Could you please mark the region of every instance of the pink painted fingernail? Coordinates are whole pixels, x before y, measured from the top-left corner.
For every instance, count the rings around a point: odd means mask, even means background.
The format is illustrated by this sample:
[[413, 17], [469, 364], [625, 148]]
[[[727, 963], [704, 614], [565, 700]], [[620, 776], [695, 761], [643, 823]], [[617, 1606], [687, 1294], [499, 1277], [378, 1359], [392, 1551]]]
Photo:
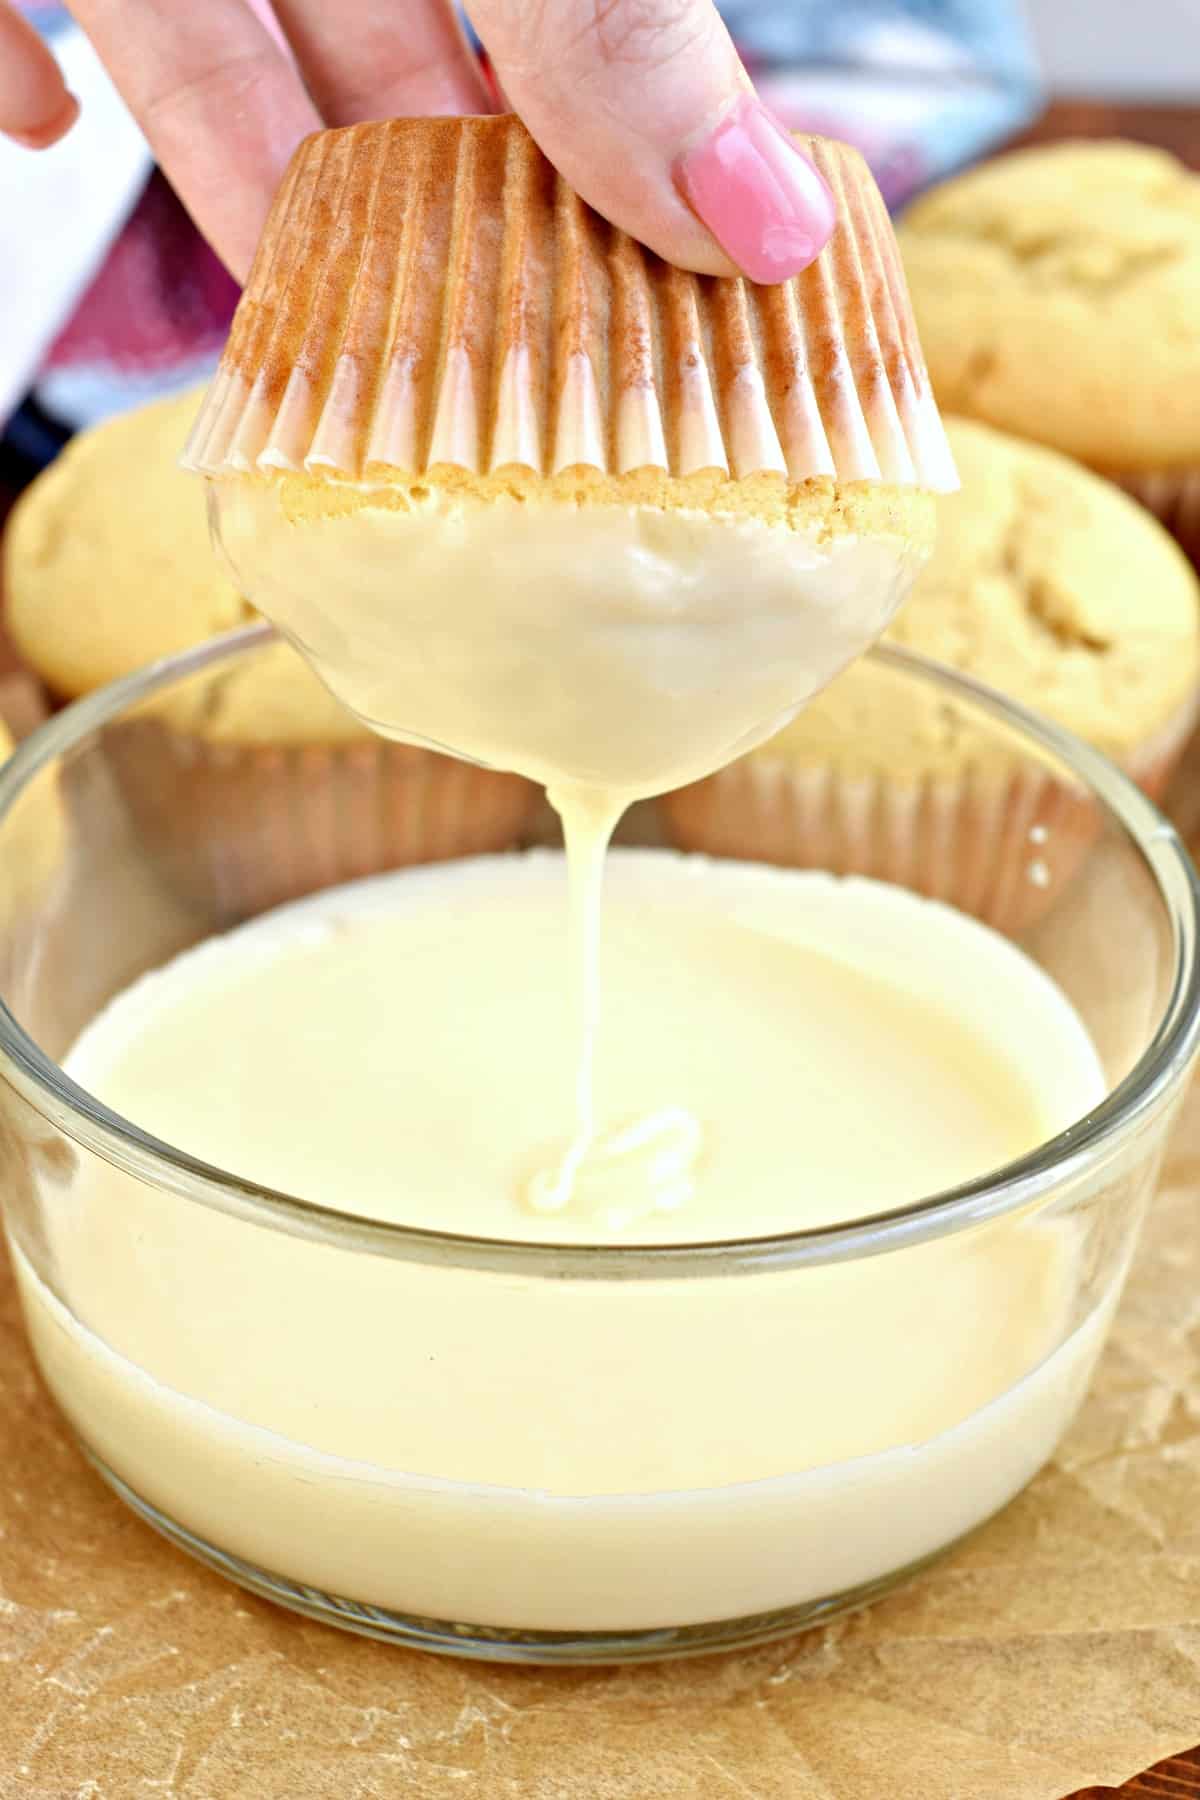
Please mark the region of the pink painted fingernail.
[[753, 281], [767, 285], [784, 281], [808, 266], [824, 248], [837, 222], [833, 195], [815, 166], [798, 150], [755, 96], [745, 93], [733, 105], [707, 139], [678, 159], [675, 176], [689, 204], [737, 267]]

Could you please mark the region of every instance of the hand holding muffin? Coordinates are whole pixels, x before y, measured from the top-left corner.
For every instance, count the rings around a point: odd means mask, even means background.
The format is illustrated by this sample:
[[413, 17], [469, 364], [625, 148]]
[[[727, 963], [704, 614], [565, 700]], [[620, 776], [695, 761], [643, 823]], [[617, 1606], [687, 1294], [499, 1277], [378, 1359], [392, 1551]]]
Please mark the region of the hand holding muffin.
[[[832, 198], [818, 171], [757, 98], [713, 0], [538, 0], [477, 0], [471, 15], [490, 55], [498, 88], [563, 177], [605, 217], [681, 267], [709, 274], [745, 273], [758, 282], [781, 282], [812, 263], [835, 225]], [[297, 143], [317, 128], [385, 117], [491, 113], [496, 95], [463, 32], [453, 0], [411, 0], [389, 7], [358, 0], [332, 7], [324, 0], [275, 0], [274, 9], [238, 0], [75, 0], [72, 10], [92, 39], [176, 189], [237, 278], [244, 281], [277, 184]], [[32, 29], [0, 0], [0, 129], [32, 149], [55, 142], [79, 113], [51, 56]]]

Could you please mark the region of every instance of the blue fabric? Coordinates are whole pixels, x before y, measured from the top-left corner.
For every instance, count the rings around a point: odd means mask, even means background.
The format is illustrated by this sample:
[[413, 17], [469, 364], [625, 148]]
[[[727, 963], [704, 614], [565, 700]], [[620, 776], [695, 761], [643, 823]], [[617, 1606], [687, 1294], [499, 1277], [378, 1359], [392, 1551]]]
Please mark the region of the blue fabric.
[[768, 60], [880, 67], [880, 59], [897, 74], [907, 67], [924, 72], [953, 63], [989, 83], [997, 81], [1027, 88], [1036, 85], [1036, 68], [1030, 39], [1021, 11], [1009, 0], [723, 0], [720, 9], [732, 33], [747, 55]]
[[724, 18], [762, 94], [789, 126], [847, 138], [864, 150], [891, 206], [901, 206], [913, 193], [1000, 145], [1035, 115], [1041, 102], [1040, 76], [1023, 14], [1015, 0], [720, 0]]

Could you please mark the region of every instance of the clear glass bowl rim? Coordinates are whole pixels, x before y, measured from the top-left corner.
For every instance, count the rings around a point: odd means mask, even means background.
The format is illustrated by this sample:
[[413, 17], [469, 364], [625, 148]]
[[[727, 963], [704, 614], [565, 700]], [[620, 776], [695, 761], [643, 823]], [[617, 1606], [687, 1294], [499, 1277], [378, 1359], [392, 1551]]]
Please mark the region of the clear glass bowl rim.
[[[1133, 782], [1102, 754], [979, 681], [897, 645], [877, 645], [868, 656], [907, 678], [930, 681], [1062, 763], [1092, 792], [1104, 813], [1127, 833], [1153, 877], [1171, 929], [1174, 957], [1170, 994], [1155, 1033], [1131, 1072], [1092, 1113], [1023, 1157], [967, 1184], [834, 1226], [770, 1237], [669, 1245], [593, 1246], [511, 1241], [433, 1231], [340, 1212], [260, 1185], [206, 1163], [146, 1133], [73, 1082], [21, 1027], [0, 994], [0, 1068], [19, 1093], [52, 1124], [90, 1151], [167, 1193], [293, 1235], [359, 1252], [404, 1260], [555, 1279], [670, 1279], [772, 1270], [874, 1255], [975, 1226], [1044, 1198], [1118, 1152], [1171, 1100], [1200, 1043], [1200, 880], [1176, 831]], [[0, 771], [0, 826], [36, 775], [67, 755], [91, 734], [170, 687], [260, 648], [277, 636], [271, 625], [254, 624], [134, 671], [62, 709], [21, 744]]]

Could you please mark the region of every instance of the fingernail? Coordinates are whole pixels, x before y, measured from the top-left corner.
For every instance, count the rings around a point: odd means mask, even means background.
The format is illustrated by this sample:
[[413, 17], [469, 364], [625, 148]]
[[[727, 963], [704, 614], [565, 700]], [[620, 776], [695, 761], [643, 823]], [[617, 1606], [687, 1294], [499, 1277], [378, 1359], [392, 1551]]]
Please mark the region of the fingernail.
[[686, 200], [736, 266], [754, 282], [769, 284], [784, 281], [808, 266], [824, 248], [837, 222], [833, 195], [815, 166], [796, 148], [754, 94], [741, 96], [705, 140], [678, 159], [675, 174]]
[[40, 150], [50, 147], [64, 135], [76, 121], [80, 111], [79, 103], [75, 96], [68, 93], [60, 110], [53, 118], [39, 125], [21, 130], [11, 130], [6, 134], [16, 143], [30, 150]]

